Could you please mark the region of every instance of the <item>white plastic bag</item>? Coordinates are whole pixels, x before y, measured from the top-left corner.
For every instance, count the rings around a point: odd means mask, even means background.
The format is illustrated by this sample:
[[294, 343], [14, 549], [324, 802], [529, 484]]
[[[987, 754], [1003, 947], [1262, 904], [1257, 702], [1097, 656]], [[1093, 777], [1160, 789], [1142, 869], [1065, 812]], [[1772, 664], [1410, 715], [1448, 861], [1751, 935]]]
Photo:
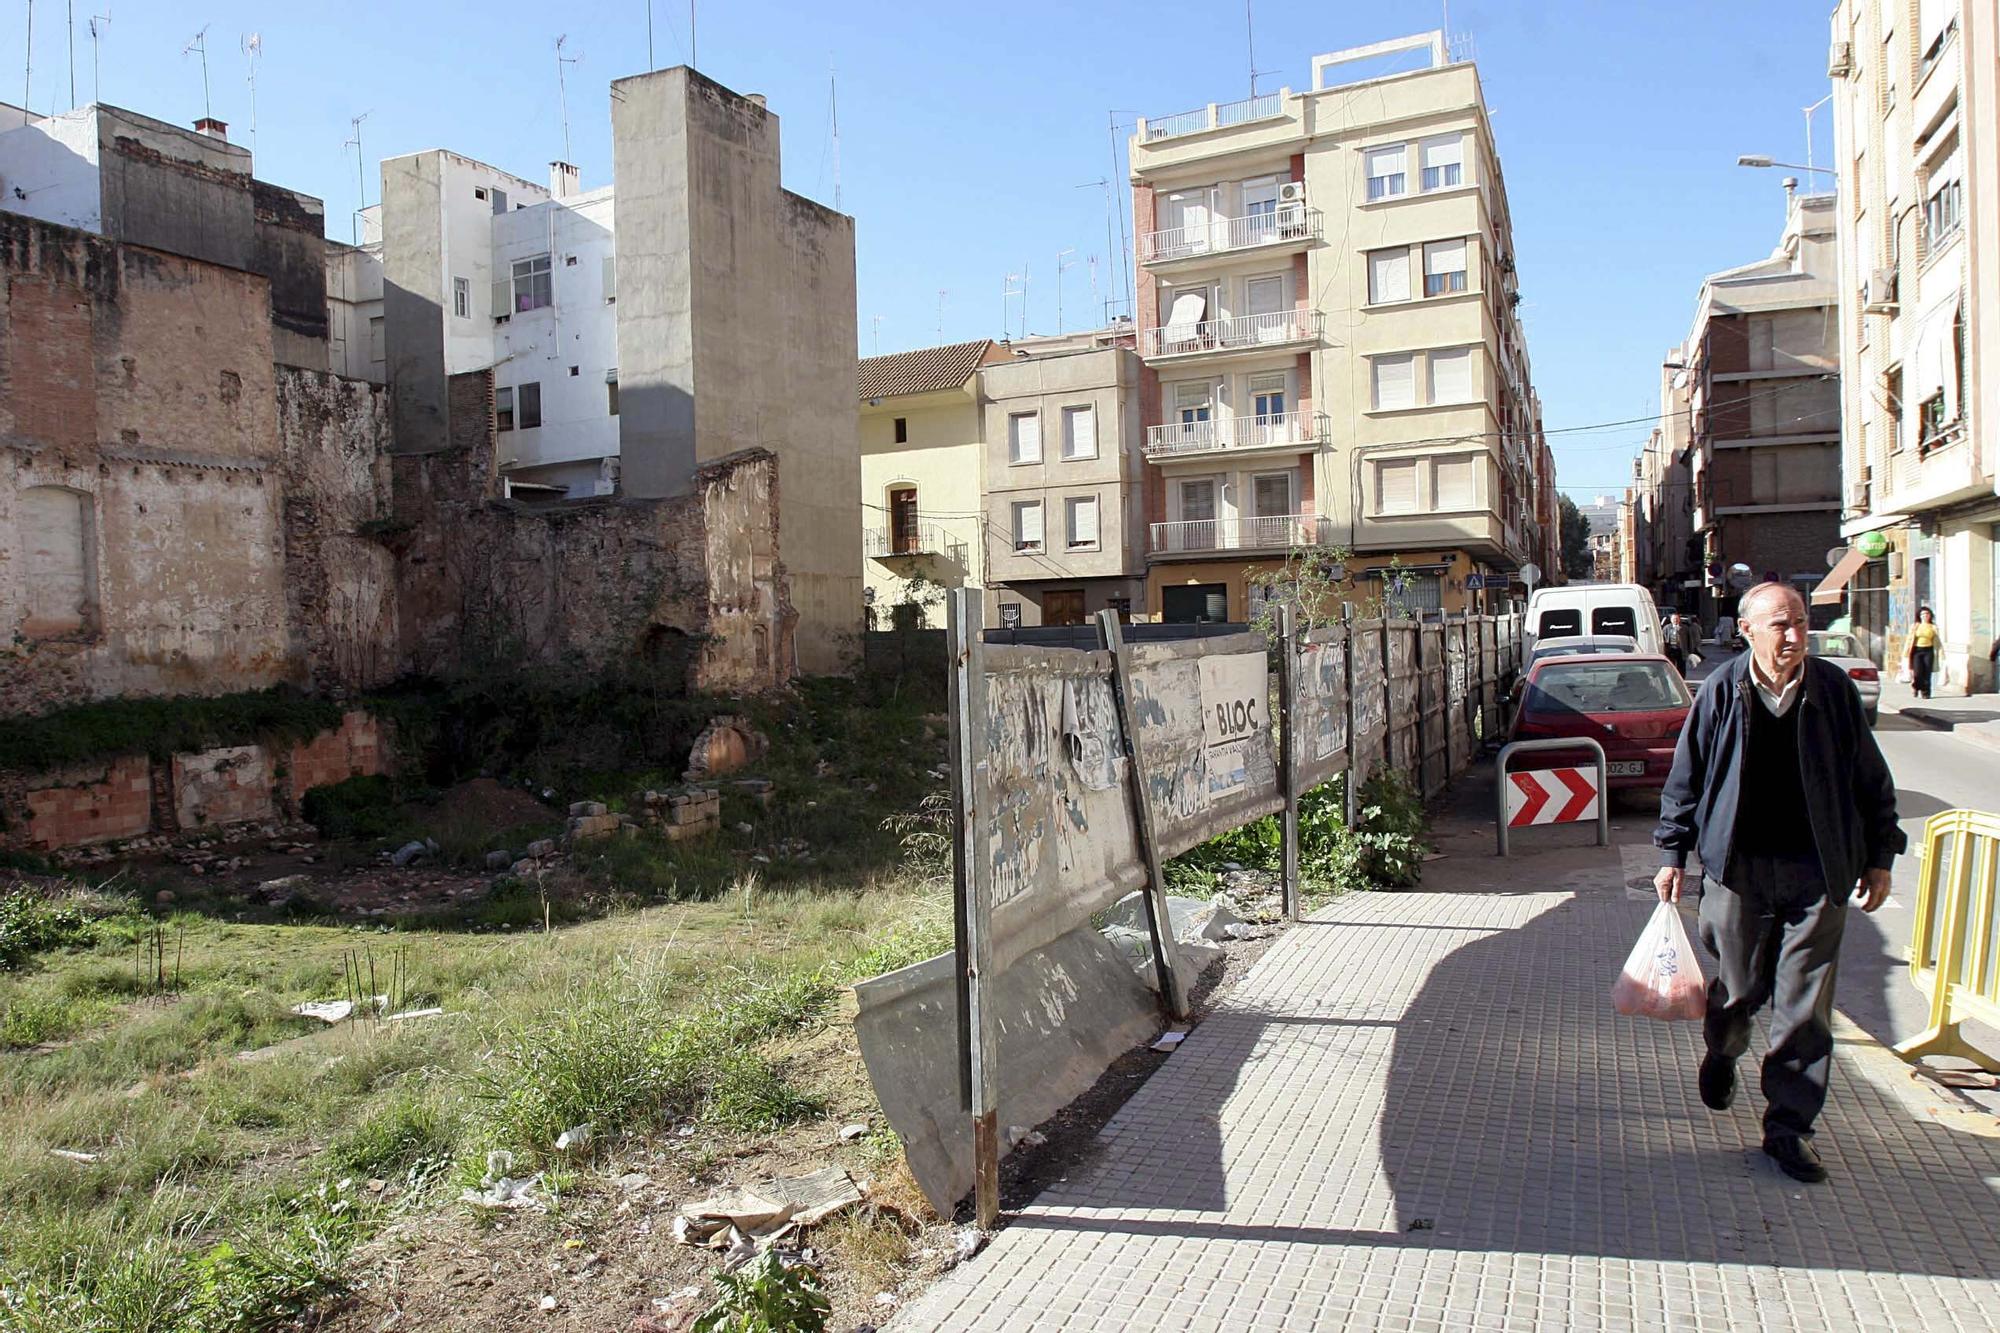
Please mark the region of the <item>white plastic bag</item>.
[[1899, 667], [1895, 676], [1897, 683], [1904, 685], [1912, 685], [1914, 681], [1914, 673], [1911, 667], [1906, 664]]
[[1619, 1014], [1670, 1021], [1703, 1019], [1706, 1008], [1706, 987], [1699, 963], [1674, 905], [1662, 900], [1642, 933], [1612, 989], [1613, 1006]]

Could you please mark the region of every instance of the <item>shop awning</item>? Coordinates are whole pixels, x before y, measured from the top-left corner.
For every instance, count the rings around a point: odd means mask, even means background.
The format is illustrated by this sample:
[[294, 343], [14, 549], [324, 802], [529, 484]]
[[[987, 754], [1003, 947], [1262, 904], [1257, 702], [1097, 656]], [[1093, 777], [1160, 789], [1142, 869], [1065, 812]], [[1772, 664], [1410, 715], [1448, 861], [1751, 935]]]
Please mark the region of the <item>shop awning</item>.
[[1842, 602], [1845, 587], [1866, 562], [1868, 557], [1857, 547], [1850, 546], [1836, 565], [1813, 591], [1810, 600], [1813, 605], [1836, 605]]

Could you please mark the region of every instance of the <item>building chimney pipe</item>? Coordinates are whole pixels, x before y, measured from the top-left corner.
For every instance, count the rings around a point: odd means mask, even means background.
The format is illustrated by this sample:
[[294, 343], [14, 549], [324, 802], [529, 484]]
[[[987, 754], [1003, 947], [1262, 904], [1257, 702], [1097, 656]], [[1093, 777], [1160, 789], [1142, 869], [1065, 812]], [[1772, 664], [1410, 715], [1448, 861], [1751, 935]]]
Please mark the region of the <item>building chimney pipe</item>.
[[570, 198], [580, 192], [580, 171], [578, 167], [567, 162], [555, 161], [549, 164], [549, 191], [552, 198], [558, 200]]
[[211, 116], [198, 119], [193, 126], [199, 132], [227, 143], [227, 123]]

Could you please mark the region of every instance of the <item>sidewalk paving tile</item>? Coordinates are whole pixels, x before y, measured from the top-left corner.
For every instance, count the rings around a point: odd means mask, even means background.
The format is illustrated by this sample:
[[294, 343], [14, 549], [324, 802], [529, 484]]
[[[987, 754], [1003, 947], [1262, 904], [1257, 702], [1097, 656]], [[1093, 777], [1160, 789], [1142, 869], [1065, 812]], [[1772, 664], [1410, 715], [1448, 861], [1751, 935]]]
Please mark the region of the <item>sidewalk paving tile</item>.
[[1761, 1155], [1754, 1063], [1732, 1112], [1712, 1114], [1694, 1096], [1699, 1025], [1646, 1023], [1612, 1014], [1608, 986], [1651, 906], [1628, 882], [1652, 869], [1641, 857], [1607, 854], [1598, 867], [1520, 892], [1423, 892], [1351, 895], [1286, 934], [1104, 1128], [1098, 1154], [1027, 1207], [985, 1250], [895, 1316], [893, 1333], [969, 1328], [1748, 1329], [1818, 1333], [1857, 1327], [2000, 1329], [2000, 1136], [1971, 1132], [1966, 1117], [1935, 1114], [1941, 1094], [1914, 1083], [1894, 1056], [1863, 1040], [1843, 1039], [1819, 1144], [1834, 1178], [1814, 1188], [1788, 1181]]

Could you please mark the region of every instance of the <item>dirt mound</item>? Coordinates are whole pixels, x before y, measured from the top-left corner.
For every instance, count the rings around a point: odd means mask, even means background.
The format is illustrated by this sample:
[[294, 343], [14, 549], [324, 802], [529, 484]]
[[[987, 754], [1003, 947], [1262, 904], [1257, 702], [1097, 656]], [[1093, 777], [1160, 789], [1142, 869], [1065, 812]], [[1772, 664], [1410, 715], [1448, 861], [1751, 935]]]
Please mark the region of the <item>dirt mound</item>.
[[434, 814], [440, 820], [463, 825], [479, 825], [499, 831], [554, 819], [558, 813], [524, 790], [508, 787], [491, 778], [479, 778], [456, 785], [445, 792], [434, 807]]

